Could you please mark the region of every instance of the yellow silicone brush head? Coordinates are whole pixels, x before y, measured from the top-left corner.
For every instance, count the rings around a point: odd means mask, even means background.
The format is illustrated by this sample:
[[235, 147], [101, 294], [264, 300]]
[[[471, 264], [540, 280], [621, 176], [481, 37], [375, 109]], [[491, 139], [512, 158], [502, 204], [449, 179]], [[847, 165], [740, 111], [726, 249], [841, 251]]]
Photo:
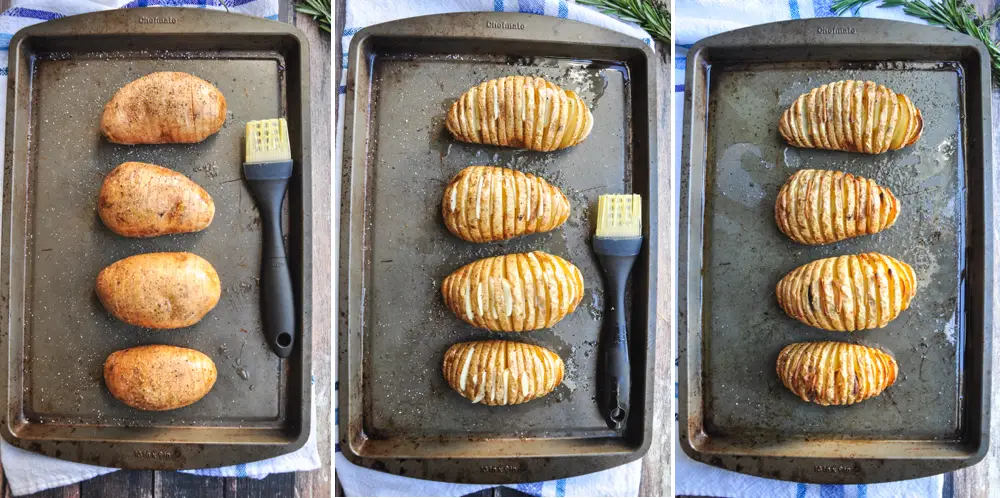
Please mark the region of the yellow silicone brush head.
[[604, 238], [623, 238], [640, 237], [642, 233], [641, 228], [642, 211], [641, 206], [641, 196], [637, 194], [614, 195], [608, 194], [599, 196], [596, 236]]
[[282, 118], [252, 121], [246, 123], [246, 163], [262, 163], [286, 161], [292, 160], [286, 119]]

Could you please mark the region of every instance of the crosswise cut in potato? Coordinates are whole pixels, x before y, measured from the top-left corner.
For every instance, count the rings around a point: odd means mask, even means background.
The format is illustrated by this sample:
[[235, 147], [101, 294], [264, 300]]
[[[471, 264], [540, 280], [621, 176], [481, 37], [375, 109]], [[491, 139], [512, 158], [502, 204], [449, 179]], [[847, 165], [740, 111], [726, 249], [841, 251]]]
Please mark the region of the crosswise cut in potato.
[[106, 177], [99, 194], [98, 212], [105, 225], [117, 234], [128, 237], [150, 237], [162, 235], [200, 231], [209, 226], [215, 214], [215, 206], [213, 200], [203, 188], [182, 174], [164, 167], [138, 162], [127, 162], [118, 166]]
[[894, 358], [878, 349], [844, 342], [807, 342], [788, 345], [779, 354], [776, 366], [777, 374], [785, 386], [805, 401], [827, 406], [832, 405], [850, 405], [878, 395], [894, 383], [898, 373], [898, 366]]
[[451, 107], [447, 114], [446, 127], [456, 139], [467, 142], [542, 151], [551, 151], [577, 145], [587, 137], [593, 127], [593, 115], [582, 99], [577, 95], [541, 78], [517, 76], [509, 76], [484, 82], [467, 91]]
[[842, 172], [806, 169], [798, 171], [789, 178], [779, 192], [775, 206], [775, 218], [780, 230], [796, 242], [811, 245], [826, 244], [866, 234], [873, 234], [893, 226], [899, 214], [902, 205], [888, 188], [882, 187], [872, 180]]
[[566, 221], [570, 213], [569, 200], [561, 191], [540, 177], [505, 168], [485, 166], [469, 166], [453, 177], [445, 189], [442, 201], [442, 214], [446, 227], [458, 237], [471, 242], [487, 242], [508, 239], [522, 235], [553, 230]]
[[120, 320], [135, 326], [163, 329], [188, 327], [198, 322], [215, 307], [221, 297], [221, 284], [218, 274], [209, 262], [197, 255], [185, 252], [139, 254], [118, 261], [102, 270], [96, 279], [96, 292], [101, 302], [110, 313]]
[[823, 85], [799, 97], [782, 115], [779, 122], [779, 132], [790, 145], [797, 147], [838, 150], [874, 154], [898, 149], [915, 143], [922, 133], [923, 124], [921, 113], [906, 95], [895, 93], [886, 87], [870, 81], [845, 80]]
[[527, 253], [513, 254], [482, 259], [464, 266], [447, 277], [442, 284], [441, 292], [445, 303], [459, 318], [475, 326], [495, 331], [520, 332], [551, 327], [576, 308], [583, 296], [584, 284], [582, 275], [578, 268], [562, 258], [539, 251]]
[[205, 396], [212, 388], [218, 376], [214, 362], [206, 355], [196, 350], [166, 345], [146, 345], [113, 352], [104, 363], [104, 377], [106, 385], [113, 396], [127, 405], [142, 410], [158, 411], [176, 409], [193, 404]]
[[908, 307], [916, 292], [916, 275], [908, 264], [877, 252], [820, 259], [806, 264], [797, 268], [784, 277], [777, 285], [776, 292], [778, 303], [787, 314], [813, 327], [834, 331], [852, 331], [884, 327]]
[[226, 119], [227, 105], [223, 94], [212, 84], [198, 77], [183, 72], [156, 72], [132, 81], [120, 89], [106, 105], [101, 120], [101, 130], [110, 142], [124, 144], [196, 143], [219, 131]]
[[442, 368], [445, 379], [453, 389], [474, 403], [481, 403], [491, 406], [520, 404], [543, 396], [551, 392], [563, 381], [564, 363], [558, 355], [543, 347], [511, 341], [492, 340], [459, 343], [450, 347], [444, 357]]

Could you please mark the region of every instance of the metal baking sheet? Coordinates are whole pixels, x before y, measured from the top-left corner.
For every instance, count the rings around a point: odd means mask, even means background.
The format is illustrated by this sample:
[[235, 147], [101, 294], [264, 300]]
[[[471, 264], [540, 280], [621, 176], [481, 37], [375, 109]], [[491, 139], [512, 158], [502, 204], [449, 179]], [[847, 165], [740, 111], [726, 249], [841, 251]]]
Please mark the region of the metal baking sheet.
[[[648, 448], [652, 419], [652, 386], [655, 297], [656, 201], [655, 73], [650, 50], [639, 41], [588, 25], [542, 16], [488, 13], [444, 15], [410, 19], [367, 28], [356, 35], [350, 48], [341, 220], [339, 365], [341, 450], [354, 463], [413, 477], [460, 482], [498, 483], [535, 481], [592, 472], [639, 458]], [[579, 308], [551, 329], [519, 334], [492, 333], [465, 325], [442, 304], [440, 282], [458, 267], [484, 257], [540, 249], [567, 258], [581, 269], [587, 286]], [[444, 116], [451, 103], [472, 86], [486, 80], [513, 74], [541, 76], [579, 93], [593, 110], [595, 125], [588, 139], [578, 146], [551, 154], [458, 143], [444, 129]], [[596, 347], [603, 305], [600, 271], [590, 245], [600, 193], [640, 193], [644, 199], [644, 250], [631, 275], [632, 410], [625, 430], [617, 433], [606, 427], [596, 405]], [[487, 244], [468, 244], [451, 235], [441, 222], [440, 205], [444, 186], [453, 175], [468, 165], [497, 165], [539, 174], [565, 191], [574, 209], [567, 224], [552, 232]], [[493, 408], [472, 404], [449, 388], [441, 374], [442, 355], [453, 343], [491, 338], [525, 341], [552, 349], [567, 362], [566, 380], [550, 395], [523, 405]]]
[[[817, 19], [764, 25], [707, 38], [690, 49], [687, 74], [680, 252], [680, 439], [683, 450], [696, 459], [731, 470], [799, 482], [854, 483], [896, 480], [950, 471], [979, 461], [988, 449], [992, 250], [987, 232], [992, 226], [989, 56], [973, 38], [908, 23], [862, 19]], [[891, 255], [912, 265], [918, 277], [917, 293], [909, 308], [884, 328], [846, 334], [814, 329], [787, 316], [777, 304], [774, 289], [780, 278], [796, 267], [819, 258], [873, 251]], [[924, 133], [915, 145], [879, 156], [789, 147], [777, 131], [778, 117], [798, 96], [816, 86], [844, 79], [873, 80], [909, 96], [924, 115]], [[797, 245], [781, 233], [774, 222], [774, 203], [781, 185], [799, 168], [837, 169], [870, 178], [891, 189], [903, 204], [897, 224], [882, 233], [822, 246]], [[880, 396], [849, 407], [825, 407], [803, 402], [783, 386], [774, 369], [778, 352], [791, 342], [841, 340], [883, 348], [895, 356], [900, 366], [900, 378]]]
[[[7, 375], [2, 436], [16, 446], [59, 458], [112, 467], [166, 469], [213, 467], [257, 460], [293, 451], [304, 444], [309, 432], [311, 407], [310, 370], [311, 254], [307, 44], [301, 32], [288, 25], [224, 12], [158, 8], [153, 23], [148, 9], [128, 9], [65, 18], [23, 29], [11, 41], [4, 178], [2, 268], [0, 277], [3, 365]], [[289, 122], [295, 171], [287, 197], [285, 228], [298, 301], [299, 345], [287, 361], [280, 361], [268, 348], [260, 326], [258, 293], [261, 235], [257, 210], [242, 175], [244, 121], [285, 116]], [[129, 255], [159, 251], [191, 251], [209, 260], [220, 274], [223, 290], [219, 304], [197, 326], [161, 332], [127, 325], [105, 312], [94, 292], [94, 279], [102, 268]], [[99, 120], [106, 102], [125, 84], [141, 76], [163, 70], [188, 72], [215, 84], [226, 97], [229, 112], [222, 131], [196, 145], [115, 145], [100, 137]], [[149, 162], [178, 170], [204, 187], [216, 202], [216, 216], [210, 228], [198, 233], [143, 239], [124, 239], [105, 228], [96, 213], [97, 195], [105, 175], [125, 160]], [[216, 386], [197, 404], [167, 412], [139, 412], [115, 400], [103, 385], [102, 364], [110, 353], [127, 347], [158, 343], [189, 347], [210, 355], [218, 369]]]

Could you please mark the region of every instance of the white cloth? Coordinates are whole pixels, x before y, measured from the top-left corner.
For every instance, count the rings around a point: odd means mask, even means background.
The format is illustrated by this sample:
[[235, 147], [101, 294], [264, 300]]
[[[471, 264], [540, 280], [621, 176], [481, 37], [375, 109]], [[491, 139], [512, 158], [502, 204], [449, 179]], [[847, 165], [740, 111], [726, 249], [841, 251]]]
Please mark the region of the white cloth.
[[[480, 11], [543, 14], [585, 22], [633, 36], [651, 45], [651, 37], [640, 28], [566, 0], [441, 0], [432, 2], [417, 0], [347, 0], [341, 59], [342, 68], [346, 69], [349, 46], [354, 34], [364, 27], [403, 18], [442, 13]], [[359, 467], [349, 462], [342, 454], [337, 444], [335, 459], [336, 473], [347, 496], [459, 496], [495, 486], [446, 483], [403, 477]], [[567, 479], [507, 486], [535, 496], [638, 496], [641, 462], [635, 462], [597, 473]], [[343, 135], [344, 99], [346, 76], [345, 72], [338, 85], [338, 110], [334, 158], [334, 165], [340, 165]], [[339, 206], [339, 175], [335, 175], [333, 206]], [[339, 213], [334, 211], [334, 227], [339, 227]], [[337, 253], [338, 237], [334, 237], [333, 253]], [[335, 287], [333, 299], [338, 300]], [[332, 371], [338, 371], [335, 364]], [[337, 281], [336, 272], [333, 281]]]
[[[7, 47], [13, 34], [24, 27], [65, 16], [118, 8], [169, 6], [185, 6], [229, 11], [277, 20], [280, 0], [13, 0], [12, 8], [0, 15], [0, 71], [0, 88], [6, 88], [8, 57]], [[17, 448], [0, 439], [0, 458], [13, 495], [31, 494], [46, 489], [63, 486], [113, 472], [117, 469], [82, 464], [51, 458]], [[304, 447], [292, 453], [262, 461], [221, 468], [192, 470], [183, 472], [206, 476], [263, 478], [272, 473], [315, 470], [321, 466], [313, 429]], [[5, 115], [6, 99], [0, 99], [0, 115]], [[4, 135], [0, 131], [0, 142]]]
[[[858, 498], [930, 498], [943, 496], [944, 475], [904, 481], [864, 485], [828, 485], [806, 484], [755, 477], [725, 470], [695, 461], [686, 455], [675, 442], [675, 493], [679, 495], [712, 496], [731, 498], [822, 498], [830, 497]], [[677, 47], [675, 53], [675, 121], [674, 126], [675, 144], [682, 144], [684, 89], [687, 49], [702, 38], [722, 32], [758, 24], [810, 17], [828, 17], [833, 15], [830, 6], [833, 0], [792, 0], [784, 1], [760, 0], [676, 0], [673, 27]], [[885, 9], [870, 5], [860, 9], [859, 16], [922, 22], [906, 15], [898, 8]], [[676, 147], [674, 165], [680, 179], [681, 147]], [[854, 15], [849, 11], [845, 16]]]

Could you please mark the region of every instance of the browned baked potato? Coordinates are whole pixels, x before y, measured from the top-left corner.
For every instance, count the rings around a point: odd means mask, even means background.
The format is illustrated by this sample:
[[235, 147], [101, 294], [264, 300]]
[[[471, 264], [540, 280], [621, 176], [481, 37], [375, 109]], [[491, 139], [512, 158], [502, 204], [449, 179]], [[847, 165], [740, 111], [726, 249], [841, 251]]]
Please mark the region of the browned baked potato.
[[443, 361], [443, 375], [451, 387], [474, 403], [481, 403], [491, 406], [520, 404], [543, 396], [553, 391], [562, 381], [564, 373], [564, 363], [558, 355], [543, 347], [511, 341], [493, 340], [458, 343], [448, 348]]
[[96, 280], [96, 292], [101, 302], [110, 313], [120, 320], [136, 326], [160, 329], [169, 329], [187, 327], [195, 324], [217, 305], [221, 295], [221, 283], [217, 273], [209, 262], [195, 254], [184, 252], [165, 252], [140, 254], [117, 261], [100, 272]]
[[898, 149], [915, 143], [921, 134], [923, 125], [921, 113], [906, 95], [895, 93], [886, 87], [870, 81], [858, 81], [846, 80], [822, 85], [799, 97], [782, 115], [779, 122], [779, 132], [790, 145], [797, 147], [836, 150], [874, 154]]
[[826, 244], [866, 234], [874, 234], [890, 227], [895, 223], [901, 209], [901, 203], [888, 188], [880, 186], [873, 180], [837, 171], [805, 169], [797, 171], [788, 179], [779, 192], [775, 206], [775, 218], [780, 230], [797, 243], [815, 245]]
[[872, 252], [864, 254], [834, 257], [817, 260], [798, 267], [783, 278], [778, 284], [776, 290], [778, 304], [788, 315], [814, 327], [832, 331], [853, 331], [884, 327], [908, 307], [916, 292], [916, 275], [908, 264], [891, 257]]
[[131, 82], [119, 89], [105, 107], [101, 120], [101, 130], [110, 142], [124, 144], [196, 143], [219, 131], [226, 118], [227, 109], [225, 97], [214, 85], [193, 75], [181, 72], [155, 72]]
[[574, 310], [582, 299], [584, 288], [583, 275], [576, 266], [562, 258], [539, 251], [513, 254], [482, 259], [466, 265], [444, 279], [441, 290], [445, 304], [461, 319], [474, 326], [496, 331], [519, 332], [551, 327]]
[[205, 396], [212, 388], [218, 376], [214, 362], [206, 355], [196, 350], [166, 345], [147, 345], [116, 351], [108, 357], [104, 365], [104, 377], [106, 385], [113, 396], [127, 405], [141, 410], [156, 411], [176, 409], [193, 404]]
[[827, 406], [832, 405], [850, 405], [878, 395], [895, 382], [899, 369], [894, 358], [878, 349], [844, 342], [806, 342], [787, 345], [779, 354], [776, 367], [777, 373], [785, 386], [805, 401]]
[[215, 205], [210, 195], [200, 186], [182, 174], [167, 168], [140, 162], [125, 162], [107, 174], [99, 194], [98, 212], [105, 225], [115, 233], [128, 237], [152, 237], [161, 235], [201, 231], [209, 226], [215, 214]]
[[577, 145], [587, 137], [593, 125], [593, 115], [581, 98], [577, 95], [541, 78], [518, 76], [509, 76], [484, 82], [470, 89], [452, 104], [447, 115], [446, 127], [457, 140], [474, 143], [519, 148], [538, 151], [551, 151]]
[[456, 236], [470, 242], [488, 242], [509, 239], [521, 235], [551, 231], [566, 221], [570, 213], [569, 199], [559, 190], [540, 177], [505, 168], [488, 166], [469, 166], [454, 176], [446, 187], [442, 200], [442, 214], [446, 227]]

